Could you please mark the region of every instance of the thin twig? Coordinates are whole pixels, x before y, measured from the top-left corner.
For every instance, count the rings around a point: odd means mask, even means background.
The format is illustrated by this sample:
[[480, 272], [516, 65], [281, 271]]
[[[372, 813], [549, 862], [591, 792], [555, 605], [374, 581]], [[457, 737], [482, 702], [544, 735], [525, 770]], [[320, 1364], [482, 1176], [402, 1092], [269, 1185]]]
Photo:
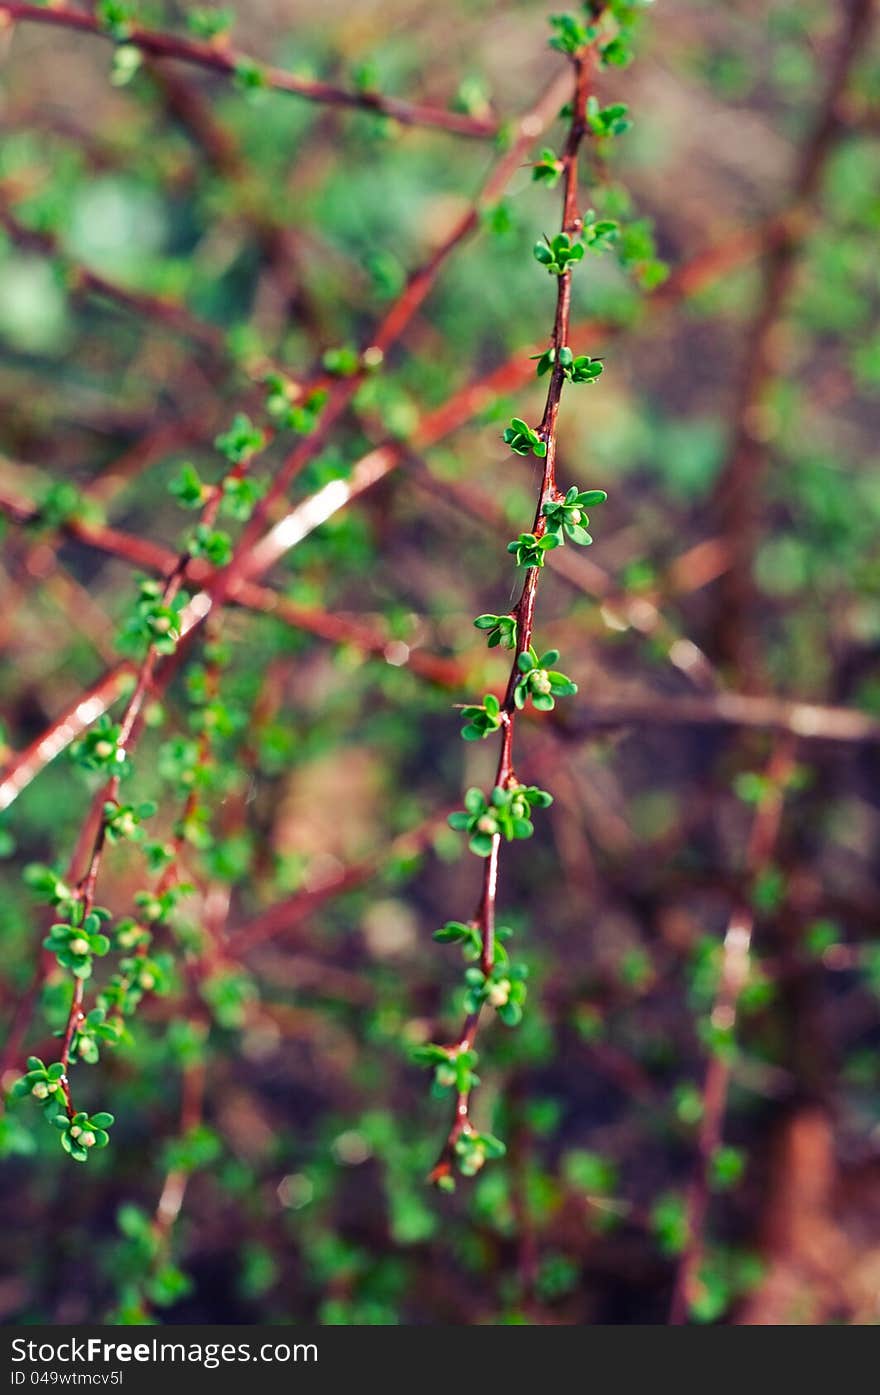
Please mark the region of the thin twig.
[[737, 671], [741, 684], [752, 689], [759, 685], [758, 635], [748, 616], [757, 609], [753, 567], [759, 536], [763, 484], [769, 453], [760, 418], [767, 391], [779, 371], [777, 325], [785, 310], [794, 285], [797, 264], [813, 223], [812, 210], [827, 162], [838, 138], [849, 128], [843, 99], [850, 75], [863, 50], [873, 17], [874, 0], [844, 0], [842, 27], [828, 69], [825, 90], [810, 133], [799, 154], [786, 214], [769, 224], [757, 308], [746, 335], [743, 366], [734, 409], [730, 446], [714, 492], [714, 508], [728, 555], [728, 565], [721, 577], [714, 628], [721, 658]]
[[[298, 76], [279, 68], [259, 63], [231, 46], [226, 40], [204, 42], [131, 25], [124, 41], [154, 58], [178, 60], [207, 70], [234, 77], [243, 66], [259, 67], [264, 87], [294, 95], [313, 102], [365, 111], [393, 118], [402, 125], [432, 127], [452, 134], [483, 139], [494, 137], [499, 127], [496, 121], [383, 95], [377, 92], [346, 89], [330, 83]], [[5, 16], [8, 23], [28, 22], [58, 26], [114, 42], [114, 38], [95, 16], [59, 5], [46, 8], [13, 0], [0, 0], [0, 18]]]
[[[747, 894], [731, 915], [723, 938], [718, 985], [710, 1017], [711, 1026], [731, 1040], [736, 1024], [739, 998], [748, 978], [755, 916], [749, 893], [772, 861], [783, 812], [786, 784], [794, 764], [795, 740], [786, 736], [777, 741], [765, 770], [766, 790], [755, 812], [746, 849]], [[669, 1320], [672, 1325], [686, 1324], [692, 1303], [699, 1297], [700, 1274], [705, 1248], [705, 1229], [711, 1194], [711, 1166], [721, 1142], [731, 1075], [731, 1057], [728, 1049], [711, 1051], [701, 1093], [702, 1110], [697, 1137], [697, 1161], [685, 1205], [686, 1245], [677, 1267]]]
[[[556, 481], [557, 424], [564, 379], [558, 351], [569, 343], [571, 304], [571, 270], [558, 277], [556, 310], [551, 345], [556, 352], [544, 411], [538, 432], [547, 447], [532, 533], [539, 538], [546, 532], [545, 504], [559, 497]], [[501, 746], [494, 787], [507, 789], [516, 783], [513, 749], [517, 712], [514, 696], [519, 674], [518, 659], [531, 646], [537, 590], [540, 571], [537, 567], [528, 569], [520, 597], [511, 614], [516, 618], [516, 646], [501, 712]], [[589, 46], [573, 56], [574, 84], [570, 129], [561, 158], [563, 165], [563, 205], [561, 230], [574, 238], [580, 233], [582, 222], [578, 204], [578, 164], [581, 145], [586, 133], [586, 109], [595, 54]], [[495, 920], [501, 836], [496, 832], [484, 864], [481, 894], [473, 922], [479, 932], [481, 945], [480, 969], [488, 977], [495, 963]], [[452, 1122], [438, 1161], [430, 1175], [435, 1183], [451, 1174], [458, 1140], [472, 1131], [470, 1116], [470, 1089], [457, 1091]], [[481, 1010], [469, 1012], [451, 1050], [457, 1054], [471, 1050], [477, 1035]]]

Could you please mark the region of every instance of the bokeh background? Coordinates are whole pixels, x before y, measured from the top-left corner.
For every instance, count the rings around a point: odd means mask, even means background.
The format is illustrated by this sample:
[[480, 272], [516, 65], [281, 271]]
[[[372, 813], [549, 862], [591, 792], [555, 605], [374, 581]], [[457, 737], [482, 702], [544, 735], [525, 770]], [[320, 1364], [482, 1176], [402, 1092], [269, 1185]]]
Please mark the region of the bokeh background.
[[[6, 1322], [663, 1323], [687, 1246], [688, 1188], [707, 1173], [695, 1322], [875, 1323], [880, 1315], [878, 744], [880, 729], [879, 229], [880, 225], [880, 47], [867, 25], [837, 73], [856, 4], [818, 0], [657, 0], [640, 24], [633, 66], [600, 75], [602, 99], [628, 102], [634, 128], [585, 165], [597, 208], [614, 208], [636, 240], [652, 228], [671, 276], [655, 290], [612, 256], [584, 263], [573, 282], [577, 348], [606, 360], [600, 383], [566, 393], [561, 416], [561, 478], [610, 493], [594, 520], [595, 545], [541, 578], [537, 633], [581, 686], [555, 722], [520, 724], [518, 771], [556, 796], [532, 843], [505, 851], [499, 907], [532, 971], [523, 1027], [486, 1026], [476, 1115], [508, 1141], [508, 1155], [447, 1197], [424, 1186], [449, 1120], [408, 1051], [454, 1032], [461, 999], [456, 955], [430, 939], [438, 924], [471, 915], [481, 868], [443, 822], [466, 786], [491, 783], [494, 751], [461, 743], [455, 706], [504, 683], [504, 657], [484, 649], [471, 617], [513, 601], [507, 539], [531, 525], [537, 466], [504, 450], [499, 435], [511, 414], [538, 420], [544, 391], [522, 368], [553, 322], [553, 286], [530, 255], [535, 238], [558, 227], [558, 200], [522, 167], [443, 268], [418, 316], [293, 488], [294, 503], [341, 478], [379, 441], [405, 442], [400, 466], [294, 547], [267, 578], [301, 622], [229, 608], [223, 694], [231, 715], [208, 819], [212, 842], [187, 854], [194, 889], [164, 937], [175, 966], [169, 993], [144, 1000], [131, 1041], [80, 1074], [83, 1101], [117, 1114], [111, 1149], [76, 1169], [26, 1101], [3, 1115], [1, 1315]], [[104, 39], [27, 23], [1, 31], [0, 436], [0, 675], [7, 768], [112, 668], [137, 569], [76, 531], [82, 519], [174, 550], [187, 523], [167, 489], [185, 459], [216, 476], [215, 435], [261, 398], [253, 383], [268, 358], [302, 374], [330, 347], [359, 343], [474, 198], [496, 154], [491, 143], [236, 86], [182, 65], [148, 61], [123, 85]], [[533, 3], [247, 0], [233, 32], [245, 52], [335, 80], [506, 120], [529, 108], [564, 62], [547, 47], [547, 6]], [[1, 1017], [17, 1054], [4, 1062], [6, 1086], [64, 1016], [66, 984], [55, 974], [29, 1002], [45, 917], [20, 877], [27, 863], [67, 864], [93, 787], [63, 752], [8, 798], [3, 818]], [[188, 731], [190, 699], [183, 671], [152, 713], [133, 784], [171, 830], [167, 744]], [[733, 1022], [718, 1001], [725, 935], [736, 915], [753, 924], [753, 954]], [[146, 877], [137, 851], [111, 850], [98, 900], [125, 915]], [[707, 1062], [725, 1074], [721, 1145], [701, 1161]], [[445, 435], [420, 446], [424, 416], [498, 369]], [[179, 308], [163, 318], [101, 292], [81, 270]], [[185, 33], [185, 6], [142, 5], [142, 21]], [[285, 453], [273, 444], [256, 471], [268, 476]]]

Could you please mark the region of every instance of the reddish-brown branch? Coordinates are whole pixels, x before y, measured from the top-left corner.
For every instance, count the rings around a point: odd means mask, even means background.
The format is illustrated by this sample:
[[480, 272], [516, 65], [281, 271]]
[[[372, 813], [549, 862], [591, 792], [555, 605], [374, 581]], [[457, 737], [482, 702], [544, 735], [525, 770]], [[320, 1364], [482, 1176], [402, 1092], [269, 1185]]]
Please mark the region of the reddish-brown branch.
[[[268, 587], [247, 581], [237, 592], [234, 600], [237, 605], [277, 619], [335, 644], [348, 644], [362, 652], [401, 666], [405, 666], [443, 687], [453, 687], [462, 679], [462, 665], [455, 660], [443, 658], [392, 640], [366, 623], [299, 603]], [[160, 544], [87, 519], [70, 518], [60, 528], [64, 534], [100, 551], [148, 571], [164, 574], [174, 565], [175, 555]], [[0, 495], [0, 513], [20, 524], [32, 523], [40, 516], [37, 507], [4, 490]], [[209, 581], [214, 570], [205, 562], [190, 558], [184, 579], [197, 583]]]
[[[445, 402], [422, 415], [408, 442], [385, 441], [357, 461], [347, 481], [335, 480], [288, 512], [264, 537], [250, 555], [249, 575], [265, 574], [293, 546], [330, 517], [407, 462], [414, 452], [422, 452], [459, 430], [496, 400], [529, 386], [534, 380], [533, 356], [547, 346], [541, 344], [522, 349], [486, 375], [462, 387]], [[764, 244], [761, 231], [734, 233], [729, 239], [699, 255], [676, 271], [647, 301], [648, 313], [666, 311], [720, 279], [730, 270], [751, 260]], [[593, 319], [571, 327], [571, 347], [575, 349], [619, 333], [622, 327]], [[549, 565], [566, 570], [571, 564], [560, 551], [550, 554]], [[605, 573], [596, 568], [597, 589]], [[595, 567], [585, 559], [576, 559], [576, 563]]]
[[10, 761], [0, 780], [0, 810], [7, 808], [44, 768], [100, 717], [119, 696], [127, 680], [133, 672], [133, 666], [127, 662], [120, 664], [101, 677], [95, 685], [79, 697], [56, 718], [44, 733]]
[[317, 885], [296, 893], [273, 905], [241, 926], [230, 935], [226, 947], [229, 953], [240, 958], [265, 941], [286, 935], [301, 926], [322, 905], [371, 881], [382, 868], [398, 856], [410, 856], [427, 848], [445, 821], [445, 814], [436, 814], [413, 829], [399, 836], [359, 862], [333, 872]]
[[563, 95], [562, 83], [554, 81], [532, 109], [519, 120], [515, 138], [490, 172], [478, 196], [426, 262], [410, 275], [403, 289], [372, 334], [362, 354], [360, 368], [350, 376], [333, 382], [317, 428], [288, 455], [244, 531], [237, 557], [223, 583], [222, 594], [233, 594], [242, 580], [266, 573], [285, 549], [279, 550], [279, 538], [284, 535], [286, 519], [261, 538], [266, 526], [285, 497], [293, 481], [324, 447], [334, 428], [351, 403], [371, 365], [379, 364], [397, 343], [428, 296], [449, 256], [478, 228], [481, 210], [496, 201], [540, 134], [556, 115]]
[[725, 691], [701, 696], [668, 697], [657, 693], [629, 694], [604, 698], [591, 697], [574, 718], [568, 718], [555, 726], [554, 731], [563, 737], [586, 738], [597, 732], [630, 725], [641, 727], [686, 726], [726, 726], [772, 731], [809, 740], [874, 744], [880, 741], [880, 720], [858, 710], [802, 701]]
[[[117, 802], [121, 776], [113, 774], [97, 792], [93, 807], [100, 806], [101, 814], [86, 869], [76, 886], [76, 896], [84, 920], [92, 910], [102, 861], [107, 842], [107, 820], [104, 808]], [[117, 750], [127, 755], [136, 742], [142, 709], [151, 687], [159, 655], [155, 645], [151, 643], [135, 673], [135, 683], [120, 720], [116, 742]], [[73, 1039], [82, 1017], [84, 981], [76, 976], [73, 996], [64, 1031], [59, 1059], [65, 1070], [62, 1083], [68, 1116], [73, 1118], [74, 1110], [68, 1076], [68, 1070]], [[161, 597], [162, 606], [169, 607], [173, 604], [183, 584], [191, 557], [189, 550], [185, 548], [176, 558], [165, 579]], [[209, 529], [213, 526], [219, 510], [225, 481], [240, 476], [245, 468], [243, 464], [234, 464], [221, 481], [212, 488], [200, 513], [200, 524]]]
[[[160, 1256], [164, 1256], [167, 1251], [173, 1229], [180, 1214], [191, 1172], [184, 1168], [170, 1168], [166, 1174], [155, 1212], [153, 1223], [154, 1231], [160, 1242]], [[182, 1096], [179, 1133], [182, 1139], [199, 1126], [202, 1117], [205, 1089], [205, 1067], [201, 1061], [185, 1067], [182, 1077]]]
[[[551, 345], [556, 353], [539, 434], [547, 446], [532, 532], [539, 538], [546, 532], [545, 503], [557, 498], [556, 473], [557, 423], [564, 378], [557, 350], [569, 344], [571, 300], [571, 270], [558, 277], [556, 310]], [[519, 674], [518, 659], [531, 646], [536, 596], [540, 570], [529, 568], [519, 600], [512, 613], [517, 623], [515, 651], [502, 707], [501, 745], [494, 787], [506, 789], [516, 783], [513, 756], [513, 743], [517, 712], [514, 695]], [[573, 57], [574, 83], [570, 128], [562, 156], [563, 170], [563, 208], [561, 230], [574, 238], [581, 231], [581, 220], [578, 208], [578, 166], [580, 149], [586, 130], [586, 107], [595, 55], [589, 47]], [[474, 919], [481, 941], [480, 967], [488, 977], [495, 963], [495, 921], [501, 836], [495, 833], [489, 856], [485, 859], [480, 899]], [[470, 1130], [470, 1090], [457, 1092], [452, 1122], [438, 1161], [431, 1173], [431, 1181], [438, 1182], [452, 1173], [457, 1142]], [[479, 1030], [480, 1008], [468, 1014], [453, 1049], [456, 1054], [471, 1050]]]
[[[271, 65], [258, 64], [266, 87], [296, 95], [312, 102], [370, 112], [392, 118], [403, 125], [435, 128], [456, 135], [485, 139], [495, 135], [499, 126], [496, 121], [382, 95], [376, 92], [345, 89], [326, 82], [301, 77]], [[206, 42], [133, 26], [125, 40], [151, 57], [181, 61], [212, 72], [234, 77], [240, 64], [254, 64], [253, 59], [236, 50], [225, 40]], [[112, 41], [112, 36], [93, 15], [59, 5], [50, 8], [8, 0], [0, 0], [0, 19], [6, 17], [7, 22], [31, 22], [58, 26]]]
[[[408, 459], [408, 445], [391, 441], [373, 449], [356, 464], [348, 481], [334, 481], [290, 512], [262, 541], [262, 570], [267, 570], [289, 549], [342, 508], [383, 479]], [[0, 809], [7, 807], [41, 770], [112, 703], [132, 669], [124, 663], [103, 677], [94, 688], [61, 714], [51, 727], [9, 765], [0, 783]], [[427, 449], [466, 424], [497, 396], [508, 394], [532, 381], [531, 347], [515, 355], [485, 377], [459, 390], [445, 403], [422, 416], [411, 443], [412, 448]], [[648, 302], [649, 313], [670, 308], [756, 255], [764, 241], [763, 231], [738, 233], [679, 268]], [[70, 535], [148, 570], [166, 571], [171, 554], [157, 545], [84, 520], [71, 520], [67, 527]], [[358, 642], [339, 617], [326, 617], [277, 596], [275, 592], [246, 583], [237, 591], [236, 600], [329, 638]], [[575, 558], [573, 563], [590, 566], [590, 593], [604, 597], [613, 583], [605, 572], [587, 559]], [[427, 677], [446, 683], [433, 658], [412, 650], [408, 663]], [[35, 517], [33, 506], [6, 496], [0, 503], [6, 515], [24, 523]], [[574, 342], [611, 333], [614, 327], [591, 320], [571, 331]], [[563, 549], [549, 555], [549, 564], [559, 570], [572, 562]], [[729, 719], [751, 724], [752, 717], [743, 710]], [[708, 720], [729, 720], [718, 708]], [[691, 708], [687, 720], [702, 720], [702, 714]], [[775, 725], [780, 718], [768, 713], [766, 725]], [[863, 739], [854, 729], [852, 739]], [[197, 567], [192, 574], [202, 580]], [[865, 729], [864, 739], [873, 739]], [[793, 712], [788, 720], [799, 720]]]
[[852, 70], [862, 51], [872, 22], [874, 0], [844, 0], [842, 28], [830, 64], [824, 93], [810, 134], [799, 155], [786, 215], [768, 225], [758, 305], [746, 336], [743, 367], [734, 406], [729, 450], [714, 493], [714, 507], [729, 559], [719, 587], [714, 629], [720, 657], [736, 670], [741, 683], [750, 689], [760, 685], [759, 636], [750, 619], [758, 606], [752, 567], [760, 534], [761, 494], [769, 453], [761, 418], [768, 390], [780, 370], [777, 326], [791, 295], [798, 261], [812, 224], [812, 209], [827, 161], [838, 137], [848, 128], [843, 96]]
[[[794, 764], [795, 741], [786, 735], [777, 742], [765, 770], [766, 790], [753, 819], [746, 850], [747, 893], [730, 917], [722, 944], [719, 979], [710, 1019], [711, 1027], [731, 1040], [735, 1029], [740, 996], [748, 978], [755, 917], [749, 893], [772, 860], [782, 817], [786, 786]], [[711, 1051], [702, 1088], [702, 1109], [697, 1138], [697, 1163], [686, 1201], [685, 1218], [687, 1240], [677, 1268], [669, 1321], [674, 1325], [686, 1324], [692, 1305], [698, 1296], [705, 1245], [704, 1234], [711, 1194], [711, 1168], [721, 1142], [731, 1076], [731, 1057], [728, 1049]]]

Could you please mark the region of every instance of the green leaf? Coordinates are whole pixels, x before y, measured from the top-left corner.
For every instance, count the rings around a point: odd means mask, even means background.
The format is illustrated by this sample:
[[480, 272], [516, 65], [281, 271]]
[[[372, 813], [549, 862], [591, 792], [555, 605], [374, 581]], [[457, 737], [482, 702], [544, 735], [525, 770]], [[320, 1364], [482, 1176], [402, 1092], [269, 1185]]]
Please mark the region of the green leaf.
[[469, 846], [472, 852], [478, 856], [483, 857], [489, 857], [492, 851], [493, 839], [491, 835], [483, 833], [476, 833], [469, 839]]

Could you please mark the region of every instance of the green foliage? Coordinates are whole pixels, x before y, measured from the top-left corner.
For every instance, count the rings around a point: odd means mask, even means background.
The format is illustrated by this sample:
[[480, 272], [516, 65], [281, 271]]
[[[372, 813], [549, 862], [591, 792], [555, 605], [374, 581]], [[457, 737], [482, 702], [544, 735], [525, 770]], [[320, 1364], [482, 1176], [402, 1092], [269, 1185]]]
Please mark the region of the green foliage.
[[500, 836], [509, 841], [531, 837], [535, 831], [530, 816], [533, 808], [546, 808], [553, 802], [550, 794], [536, 787], [514, 784], [507, 788], [495, 787], [487, 799], [479, 789], [469, 788], [465, 795], [465, 810], [449, 815], [450, 828], [468, 833], [470, 850], [480, 857], [490, 856], [494, 837]]
[[564, 346], [557, 352], [553, 346], [540, 355], [533, 356], [537, 361], [537, 374], [540, 378], [549, 372], [558, 360], [564, 378], [570, 383], [577, 384], [595, 382], [604, 370], [604, 365], [600, 359], [593, 359], [586, 355], [574, 356], [570, 348]]
[[526, 997], [526, 981], [529, 972], [525, 965], [496, 962], [488, 975], [474, 965], [465, 971], [465, 1008], [467, 1012], [477, 1012], [485, 1004], [495, 1009], [502, 1022], [509, 1027], [518, 1026], [522, 1019], [523, 1007]]
[[169, 655], [174, 653], [181, 634], [181, 613], [189, 599], [185, 591], [179, 591], [167, 601], [165, 588], [160, 581], [149, 578], [140, 580], [137, 598], [133, 609], [126, 618], [120, 636], [120, 644], [125, 649], [140, 653], [146, 648], [152, 648], [158, 655]]
[[464, 1177], [473, 1177], [479, 1172], [488, 1160], [504, 1157], [506, 1150], [505, 1145], [493, 1135], [470, 1130], [461, 1134], [454, 1145], [459, 1169]]
[[552, 667], [559, 659], [559, 650], [549, 650], [539, 656], [531, 645], [528, 650], [517, 655], [517, 665], [520, 672], [514, 691], [516, 708], [523, 709], [530, 698], [534, 707], [540, 711], [551, 711], [555, 706], [555, 698], [571, 695], [577, 692], [577, 685], [566, 676]]
[[348, 345], [327, 349], [323, 355], [322, 362], [327, 372], [336, 377], [351, 377], [357, 374], [361, 366], [361, 360], [357, 348]]
[[65, 1075], [64, 1067], [60, 1062], [56, 1062], [47, 1067], [39, 1057], [29, 1057], [27, 1061], [27, 1073], [15, 1081], [10, 1090], [11, 1097], [15, 1099], [30, 1096], [43, 1106], [47, 1117], [54, 1118], [59, 1106], [63, 1104], [63, 1082]]
[[631, 128], [632, 123], [628, 116], [628, 106], [619, 102], [602, 108], [596, 97], [591, 95], [588, 99], [586, 113], [588, 126], [594, 135], [601, 138], [607, 138], [623, 134]]
[[134, 26], [135, 12], [134, 7], [125, 0], [97, 0], [95, 7], [95, 14], [102, 27], [118, 42], [123, 42], [130, 37]]
[[81, 1111], [73, 1114], [70, 1118], [65, 1114], [57, 1114], [51, 1123], [59, 1130], [62, 1149], [76, 1162], [86, 1162], [92, 1149], [100, 1150], [108, 1146], [110, 1140], [108, 1131], [114, 1122], [114, 1116], [106, 1112], [99, 1112], [91, 1116]]
[[544, 568], [547, 552], [553, 550], [560, 545], [561, 538], [554, 532], [546, 532], [541, 536], [531, 533], [523, 533], [507, 544], [507, 550], [514, 555], [518, 566], [526, 568]]
[[679, 1254], [684, 1250], [688, 1240], [688, 1232], [684, 1198], [680, 1194], [669, 1192], [659, 1197], [653, 1205], [650, 1218], [652, 1231], [662, 1252], [672, 1256]]
[[549, 17], [553, 33], [549, 42], [551, 47], [568, 56], [576, 55], [592, 41], [596, 32], [594, 27], [581, 21], [576, 15], [568, 13]]
[[486, 694], [482, 706], [463, 706], [461, 714], [464, 724], [461, 734], [464, 740], [470, 741], [479, 740], [497, 732], [502, 726], [501, 710], [499, 700], [493, 694]]
[[51, 869], [41, 864], [34, 863], [26, 865], [23, 875], [23, 879], [30, 889], [43, 901], [52, 906], [67, 908], [77, 903], [75, 894], [63, 879]]
[[592, 538], [585, 526], [590, 523], [586, 510], [604, 502], [608, 498], [603, 490], [579, 491], [576, 486], [571, 486], [564, 496], [545, 502], [542, 512], [547, 521], [547, 536], [551, 536], [556, 540], [555, 545], [561, 545], [566, 538], [580, 545], [592, 544]]
[[214, 444], [217, 450], [233, 465], [244, 465], [265, 446], [265, 436], [262, 430], [255, 426], [246, 414], [237, 413], [230, 428], [216, 437]]
[[253, 95], [263, 92], [268, 84], [266, 73], [262, 65], [247, 57], [239, 57], [235, 65], [234, 80], [237, 87], [243, 92]]
[[248, 476], [227, 476], [222, 484], [223, 494], [220, 507], [220, 512], [240, 522], [248, 521], [254, 508], [266, 491], [263, 482]]
[[201, 507], [209, 496], [210, 490], [201, 480], [195, 467], [188, 461], [181, 465], [179, 475], [169, 484], [169, 490], [183, 507], [191, 509]]
[[124, 1028], [120, 1020], [108, 1020], [105, 1009], [97, 1007], [91, 1010], [79, 1024], [74, 1033], [71, 1046], [71, 1060], [77, 1059], [91, 1065], [97, 1064], [100, 1058], [100, 1049], [102, 1044], [112, 1047], [118, 1045], [122, 1038]]
[[473, 1050], [457, 1048], [448, 1048], [432, 1044], [415, 1048], [411, 1056], [416, 1064], [433, 1068], [433, 1088], [435, 1093], [441, 1096], [452, 1090], [461, 1095], [468, 1095], [480, 1082], [475, 1070], [479, 1058]]
[[189, 551], [192, 556], [203, 559], [215, 567], [227, 566], [232, 557], [232, 540], [224, 530], [213, 529], [201, 523], [196, 528], [188, 543]]
[[501, 647], [508, 650], [516, 648], [517, 622], [513, 616], [507, 615], [500, 616], [488, 613], [476, 617], [473, 623], [476, 628], [487, 633], [488, 648]]
[[574, 265], [581, 261], [585, 254], [585, 245], [581, 240], [572, 238], [568, 233], [562, 232], [550, 238], [546, 238], [534, 244], [533, 251], [534, 258], [552, 275], [561, 276], [568, 274]]
[[114, 724], [108, 716], [102, 716], [94, 725], [71, 745], [71, 757], [82, 769], [110, 776], [124, 773], [127, 763], [125, 752], [118, 744], [121, 730], [118, 724]]
[[[550, 34], [570, 80], [585, 46], [591, 85], [580, 158], [560, 125], [517, 153], [518, 174], [468, 212], [468, 202], [545, 81], [539, 31], [506, 16], [500, 93], [442, 44], [464, 34], [470, 63], [492, 47], [486, 7], [460, 7], [433, 30], [429, 80], [404, 5], [396, 32], [379, 42], [351, 15], [304, 14], [294, 33], [249, 15], [247, 39], [267, 67], [227, 46], [232, 12], [98, 6], [103, 39], [80, 35], [72, 86], [58, 38], [51, 112], [32, 104], [27, 22], [16, 24], [4, 78], [13, 119], [0, 159], [7, 211], [59, 252], [0, 238], [0, 333], [6, 353], [3, 488], [10, 600], [3, 691], [1, 855], [28, 868], [3, 896], [5, 1029], [15, 1038], [40, 956], [36, 1049], [0, 1120], [0, 1155], [9, 1162], [4, 1233], [12, 1320], [38, 1324], [74, 1307], [88, 1322], [403, 1322], [572, 1323], [662, 1316], [687, 1237], [684, 1196], [704, 1161], [712, 1199], [689, 1318], [718, 1323], [761, 1276], [756, 1258], [711, 1242], [753, 1228], [776, 1086], [798, 1088], [799, 1004], [778, 988], [787, 972], [804, 978], [841, 1062], [834, 1101], [855, 1138], [876, 1132], [880, 1065], [872, 1037], [880, 964], [869, 930], [875, 813], [867, 738], [819, 741], [813, 787], [775, 783], [737, 743], [737, 702], [710, 692], [727, 541], [705, 530], [732, 429], [725, 386], [764, 361], [763, 345], [744, 342], [761, 291], [758, 261], [738, 267], [745, 246], [710, 135], [736, 119], [739, 162], [759, 203], [784, 210], [787, 195], [751, 148], [764, 125], [793, 148], [812, 126], [835, 36], [807, 7], [778, 6], [760, 37], [716, 6], [654, 31], [652, 56], [677, 98], [627, 82], [638, 125], [612, 89], [632, 56], [642, 4], [613, 0], [554, 17]], [[871, 425], [880, 373], [871, 254], [878, 224], [876, 141], [860, 125], [876, 77], [867, 44], [840, 100], [849, 115], [803, 222], [786, 220], [780, 254], [797, 262], [748, 433], [755, 470], [768, 458], [750, 627], [769, 691], [785, 701], [803, 753], [835, 703], [858, 732], [879, 712], [876, 536], [880, 495], [871, 482]], [[128, 600], [126, 550], [177, 548], [180, 579], [229, 565], [245, 524], [294, 451], [305, 467], [259, 519], [267, 531], [290, 510], [307, 533], [251, 588], [262, 614], [240, 593], [179, 644], [184, 595], [154, 578]], [[143, 710], [119, 747], [131, 675], [103, 718], [77, 707], [79, 783], [62, 756], [18, 789], [40, 740], [112, 664], [101, 614], [120, 622], [126, 654], [156, 663]], [[578, 566], [539, 573], [553, 546], [591, 543], [589, 515], [605, 491], [557, 488], [556, 472], [618, 479], [606, 584], [578, 597]], [[617, 694], [645, 712], [584, 748], [575, 739], [592, 721], [531, 721], [577, 689], [535, 634], [612, 708]], [[740, 893], [760, 911], [734, 1017], [716, 1012], [728, 915]], [[486, 122], [488, 142], [411, 128], [378, 112], [387, 92]], [[164, 82], [130, 27], [172, 24], [209, 46], [215, 72], [174, 61]], [[707, 1055], [734, 1065], [720, 1149], [698, 1156]], [[406, 288], [427, 292], [406, 335], [383, 355], [360, 350]], [[718, 245], [672, 199], [676, 171], [696, 159], [703, 204], [717, 211]], [[782, 834], [756, 877], [744, 850], [753, 816], [784, 795]], [[90, 801], [106, 847], [96, 894], [114, 917], [82, 900]], [[346, 92], [333, 110], [266, 87], [278, 70]], [[525, 848], [539, 805], [514, 772], [558, 789], [559, 815]], [[434, 815], [453, 801], [461, 761], [472, 789], [453, 821], [480, 861]], [[121, 555], [102, 558], [85, 526], [105, 511]], [[559, 443], [541, 426], [540, 388], [561, 396]], [[575, 162], [583, 227], [558, 207]], [[537, 383], [502, 401], [534, 343]], [[513, 543], [494, 551], [479, 532], [503, 515]], [[496, 916], [530, 937], [527, 974]], [[572, 294], [572, 329], [556, 334], [551, 299]], [[76, 1302], [62, 1288], [47, 1255], [74, 1263]], [[423, 933], [452, 949], [434, 982]], [[442, 239], [464, 217], [471, 234], [447, 261]], [[422, 1189], [433, 1162], [441, 1190], [472, 1179], [452, 1200]], [[490, 653], [473, 653], [460, 619], [472, 615]], [[642, 305], [667, 276], [657, 240], [676, 262], [668, 293]], [[442, 738], [459, 703], [466, 748]], [[102, 1153], [85, 1177], [67, 1165]], [[843, 1288], [832, 1320], [851, 1318]], [[813, 1294], [791, 1304], [809, 1322]], [[720, 673], [738, 697], [734, 663]]]
[[726, 1191], [736, 1187], [745, 1172], [745, 1157], [741, 1150], [730, 1146], [720, 1146], [714, 1153], [710, 1161], [710, 1183], [715, 1191]]
[[235, 21], [235, 16], [233, 11], [223, 8], [196, 7], [187, 11], [186, 18], [187, 25], [191, 32], [198, 38], [208, 41], [216, 39], [229, 33]]
[[281, 373], [269, 373], [264, 380], [267, 392], [266, 403], [267, 412], [281, 429], [291, 430], [303, 435], [310, 435], [316, 428], [328, 396], [327, 389], [315, 388], [301, 395], [299, 387]]
[[545, 184], [552, 189], [558, 182], [565, 166], [552, 149], [546, 148], [541, 151], [540, 159], [533, 166], [532, 178], [536, 182]]
[[126, 840], [141, 841], [143, 835], [142, 822], [156, 814], [157, 806], [154, 801], [142, 801], [137, 806], [129, 804], [108, 803], [104, 805], [104, 824], [106, 836], [110, 843], [116, 843]]
[[588, 209], [584, 215], [581, 236], [585, 247], [596, 253], [601, 253], [612, 248], [619, 238], [620, 232], [619, 224], [614, 219], [600, 218], [593, 209]]
[[79, 489], [67, 480], [54, 482], [47, 486], [37, 504], [37, 513], [34, 523], [35, 527], [47, 530], [60, 529], [75, 520], [88, 516], [92, 511]]
[[92, 975], [94, 957], [104, 957], [110, 949], [110, 939], [101, 929], [102, 922], [110, 919], [110, 913], [103, 908], [95, 908], [83, 917], [81, 905], [74, 909], [70, 923], [56, 923], [51, 926], [49, 934], [43, 941], [44, 947], [55, 953], [59, 965], [70, 970], [75, 977], [85, 979]]
[[533, 454], [538, 457], [543, 458], [547, 453], [547, 444], [538, 432], [521, 419], [513, 418], [503, 434], [503, 439], [517, 455], [526, 455]]

